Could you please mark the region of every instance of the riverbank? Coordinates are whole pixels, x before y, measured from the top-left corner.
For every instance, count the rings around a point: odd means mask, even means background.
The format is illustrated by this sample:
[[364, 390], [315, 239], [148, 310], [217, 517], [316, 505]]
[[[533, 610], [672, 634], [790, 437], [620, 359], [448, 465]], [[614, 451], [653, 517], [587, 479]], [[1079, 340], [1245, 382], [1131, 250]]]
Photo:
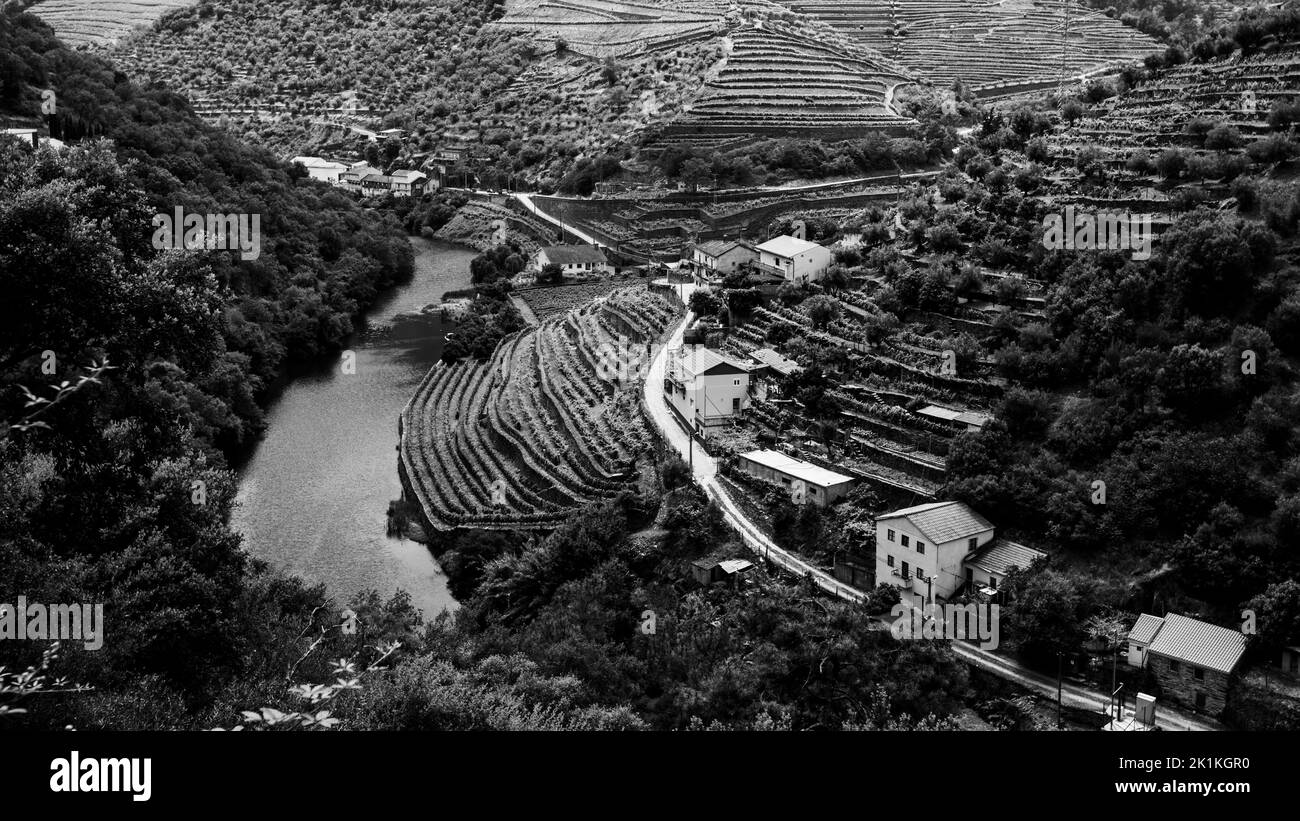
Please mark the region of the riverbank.
[[268, 409], [266, 433], [242, 468], [232, 526], [243, 535], [248, 552], [288, 571], [326, 585], [335, 598], [344, 603], [360, 592], [373, 589], [386, 598], [399, 589], [407, 591], [428, 620], [457, 605], [429, 548], [400, 531], [390, 532], [389, 505], [403, 495], [396, 465], [397, 417], [418, 384], [441, 355], [443, 325], [436, 313], [429, 320], [431, 333], [410, 334], [394, 332], [406, 318], [439, 301], [444, 292], [468, 286], [472, 249], [411, 237], [416, 256], [413, 280], [386, 292], [366, 315], [363, 327], [348, 340], [342, 356], [287, 383]]

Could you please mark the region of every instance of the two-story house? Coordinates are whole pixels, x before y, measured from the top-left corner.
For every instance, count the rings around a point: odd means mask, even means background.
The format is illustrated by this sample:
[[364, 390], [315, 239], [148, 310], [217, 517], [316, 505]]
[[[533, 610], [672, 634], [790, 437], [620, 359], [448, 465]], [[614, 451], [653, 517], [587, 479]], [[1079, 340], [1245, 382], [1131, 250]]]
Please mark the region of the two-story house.
[[742, 417], [750, 402], [750, 373], [748, 367], [726, 355], [702, 345], [685, 345], [666, 353], [664, 395], [670, 407], [691, 430], [727, 423]]
[[888, 513], [876, 518], [876, 583], [893, 584], [925, 601], [950, 598], [964, 581], [963, 559], [995, 539], [995, 527], [963, 502], [949, 501], [924, 504]]
[[691, 269], [696, 278], [703, 281], [713, 281], [736, 271], [741, 265], [757, 261], [759, 254], [756, 248], [751, 244], [742, 240], [711, 240], [691, 246], [689, 261]]
[[787, 235], [783, 235], [769, 240], [757, 246], [760, 268], [780, 273], [788, 282], [809, 282], [819, 280], [830, 265], [831, 255], [829, 250], [819, 244]]

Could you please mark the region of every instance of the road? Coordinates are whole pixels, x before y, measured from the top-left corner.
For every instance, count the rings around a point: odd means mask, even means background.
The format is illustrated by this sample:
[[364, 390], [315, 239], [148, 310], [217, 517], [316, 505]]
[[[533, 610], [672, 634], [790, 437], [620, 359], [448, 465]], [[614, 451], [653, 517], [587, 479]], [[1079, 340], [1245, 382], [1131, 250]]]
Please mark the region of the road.
[[[717, 479], [717, 461], [697, 443], [692, 448], [690, 439], [663, 399], [662, 390], [668, 352], [679, 347], [685, 330], [695, 317], [688, 312], [666, 343], [660, 347], [651, 364], [643, 388], [643, 398], [649, 415], [662, 436], [682, 457], [691, 463], [694, 479], [718, 505], [725, 519], [739, 534], [747, 547], [788, 572], [810, 580], [820, 589], [845, 601], [860, 602], [866, 597], [864, 592], [838, 581], [834, 577], [774, 543], [746, 516]], [[969, 664], [1054, 699], [1057, 693], [1057, 680], [1026, 668], [1016, 661], [961, 641], [952, 641], [950, 645], [955, 653]], [[1215, 722], [1178, 713], [1164, 703], [1157, 708], [1157, 725], [1163, 729], [1208, 731], [1224, 729]], [[1071, 683], [1064, 683], [1061, 688], [1062, 705], [1104, 714], [1109, 702], [1107, 697]], [[688, 303], [695, 286], [687, 285], [684, 298]]]

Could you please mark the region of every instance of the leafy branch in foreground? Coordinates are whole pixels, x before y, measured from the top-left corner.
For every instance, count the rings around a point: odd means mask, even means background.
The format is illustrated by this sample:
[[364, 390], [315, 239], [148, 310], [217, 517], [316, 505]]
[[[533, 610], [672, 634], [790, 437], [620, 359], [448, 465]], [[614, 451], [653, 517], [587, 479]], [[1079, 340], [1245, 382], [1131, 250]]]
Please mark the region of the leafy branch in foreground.
[[50, 679], [49, 668], [57, 657], [60, 646], [60, 642], [54, 642], [43, 651], [40, 663], [29, 666], [23, 672], [8, 672], [0, 665], [0, 717], [27, 713], [26, 709], [13, 705], [19, 700], [30, 695], [44, 695], [57, 693], [84, 692], [93, 689], [87, 684], [72, 684], [68, 679], [61, 677]]
[[259, 711], [244, 710], [242, 714], [245, 723], [232, 728], [235, 732], [245, 729], [245, 725], [264, 728], [281, 727], [288, 729], [333, 729], [339, 722], [326, 707], [345, 691], [361, 689], [361, 681], [366, 675], [384, 670], [383, 663], [401, 647], [401, 643], [396, 641], [373, 646], [379, 656], [358, 673], [355, 659], [338, 659], [332, 662], [332, 671], [336, 681], [328, 684], [295, 684], [288, 688], [289, 694], [305, 702], [307, 706], [305, 710], [287, 712], [265, 706]]
[[4, 440], [13, 432], [24, 432], [28, 430], [40, 428], [49, 429], [49, 425], [38, 418], [60, 403], [65, 401], [88, 384], [99, 384], [101, 376], [107, 371], [115, 368], [109, 365], [106, 357], [99, 363], [92, 362], [81, 376], [75, 381], [64, 380], [56, 386], [51, 397], [39, 396], [23, 385], [16, 386], [24, 395], [26, 401], [24, 407], [25, 415], [16, 422], [0, 427], [0, 441]]

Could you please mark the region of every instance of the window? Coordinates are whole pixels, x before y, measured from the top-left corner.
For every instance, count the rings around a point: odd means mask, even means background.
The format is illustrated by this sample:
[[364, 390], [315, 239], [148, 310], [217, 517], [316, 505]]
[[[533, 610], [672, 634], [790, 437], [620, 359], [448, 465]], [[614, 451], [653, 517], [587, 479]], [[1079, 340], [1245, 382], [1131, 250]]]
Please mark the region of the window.
[[924, 581], [926, 577], [924, 571], [918, 566], [915, 571], [915, 575], [918, 580]]
[[733, 380], [733, 385], [735, 386], [739, 386], [741, 385], [741, 381], [740, 379], [737, 379]]
[[996, 590], [997, 588], [997, 578], [991, 575], [989, 577], [989, 588]]
[[977, 538], [970, 538], [968, 541], [968, 550], [972, 551], [976, 550], [977, 546]]
[[1200, 668], [1193, 668], [1193, 675], [1196, 680], [1204, 680], [1204, 669]]
[[968, 584], [973, 582], [973, 569], [969, 567], [965, 569], [965, 577]]
[[1205, 692], [1196, 692], [1195, 697], [1195, 705], [1196, 709], [1205, 709], [1207, 700]]
[[1179, 663], [1177, 660], [1171, 659], [1169, 661], [1169, 668], [1170, 672], [1179, 672]]
[[900, 534], [901, 538], [901, 544], [905, 547], [909, 546], [909, 536], [906, 534]]
[[925, 553], [925, 543], [918, 541], [916, 545], [918, 553], [923, 554]]
[[895, 566], [895, 558], [891, 555], [887, 555], [887, 566], [891, 568]]
[[892, 529], [887, 529], [887, 540], [891, 542], [895, 542], [895, 531]]
[[902, 560], [901, 565], [901, 574], [904, 579], [910, 578], [910, 568], [908, 562]]

